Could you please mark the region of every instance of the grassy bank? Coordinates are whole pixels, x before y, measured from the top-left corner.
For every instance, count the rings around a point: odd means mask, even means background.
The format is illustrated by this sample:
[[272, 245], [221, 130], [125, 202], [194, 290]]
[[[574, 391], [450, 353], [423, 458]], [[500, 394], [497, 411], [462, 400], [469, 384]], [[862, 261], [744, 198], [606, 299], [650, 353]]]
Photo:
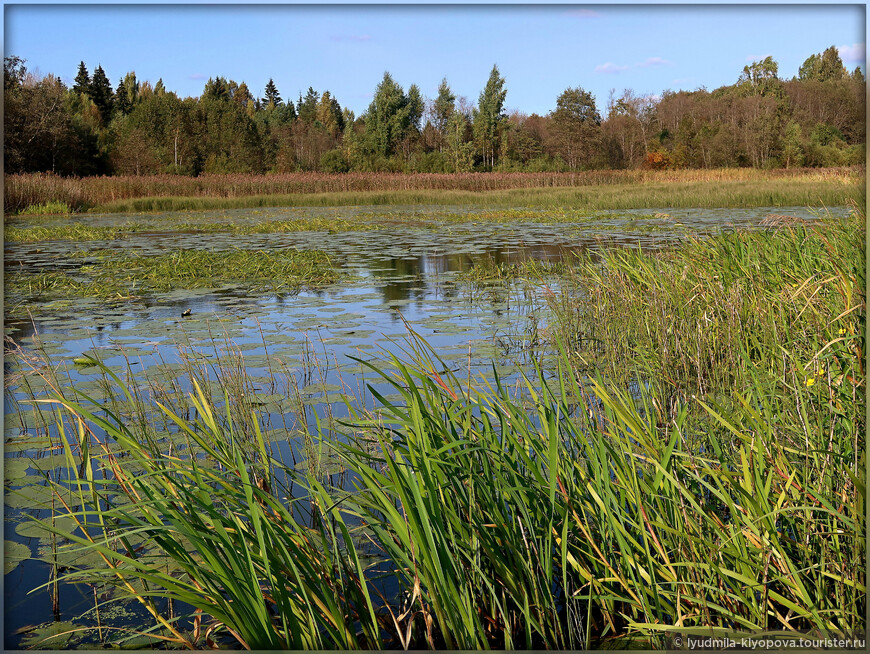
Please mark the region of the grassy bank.
[[[354, 488], [331, 486], [325, 476], [275, 460], [254, 421], [236, 417], [197, 391], [190, 400], [195, 420], [167, 407], [163, 415], [198, 456], [165, 447], [143, 422], [120, 417], [141, 414], [141, 393], [130, 391], [128, 409], [105, 414], [102, 405], [57, 398], [70, 413], [66, 466], [79, 482], [58, 492], [84, 527], [63, 548], [85, 547], [106, 557], [101, 570], [71, 571], [66, 580], [106, 583], [147, 606], [157, 621], [157, 636], [178, 645], [200, 646], [207, 642], [258, 649], [445, 648], [598, 648], [637, 639], [648, 646], [667, 647], [673, 633], [721, 634], [800, 630], [820, 634], [863, 629], [866, 609], [864, 223], [863, 212], [847, 220], [724, 235], [654, 255], [618, 250], [559, 271], [565, 282], [551, 294], [551, 334], [562, 355], [553, 369], [529, 372], [521, 396], [498, 383], [456, 374], [415, 336], [401, 356], [366, 363], [402, 400], [380, 399], [373, 413], [354, 404], [339, 437], [324, 427], [319, 447], [344, 469]], [[157, 609], [154, 596], [180, 600], [203, 612], [175, 623]], [[109, 434], [105, 446], [78, 424]], [[155, 552], [173, 562], [170, 569], [151, 563]]]
[[850, 198], [863, 197], [863, 169], [817, 169], [761, 171], [746, 168], [703, 171], [592, 171], [573, 173], [499, 173], [447, 175], [437, 174], [333, 174], [306, 173], [259, 176], [231, 175], [132, 177], [66, 178], [42, 174], [5, 176], [5, 212], [13, 214], [33, 206], [61, 203], [76, 211], [92, 210], [106, 212], [159, 211], [284, 206], [326, 206], [396, 204], [462, 204], [504, 206], [568, 206], [591, 209], [662, 207], [764, 206], [843, 204]]

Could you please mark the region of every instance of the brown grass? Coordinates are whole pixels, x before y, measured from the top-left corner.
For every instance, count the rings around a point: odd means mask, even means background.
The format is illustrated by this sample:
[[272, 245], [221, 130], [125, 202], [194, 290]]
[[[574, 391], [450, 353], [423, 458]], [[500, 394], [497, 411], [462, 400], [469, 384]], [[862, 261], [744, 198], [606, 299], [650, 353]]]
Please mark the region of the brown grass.
[[588, 171], [572, 173], [484, 173], [436, 174], [348, 173], [344, 174], [304, 173], [265, 175], [205, 175], [190, 177], [168, 175], [65, 178], [46, 173], [6, 175], [5, 180], [4, 212], [16, 213], [30, 206], [60, 201], [78, 212], [120, 200], [154, 197], [227, 198], [258, 196], [348, 192], [444, 190], [480, 192], [530, 188], [557, 188], [628, 184], [659, 184], [669, 182], [755, 182], [792, 179], [807, 182], [853, 183], [863, 177], [863, 168], [764, 170], [750, 169], [683, 170], [679, 171]]

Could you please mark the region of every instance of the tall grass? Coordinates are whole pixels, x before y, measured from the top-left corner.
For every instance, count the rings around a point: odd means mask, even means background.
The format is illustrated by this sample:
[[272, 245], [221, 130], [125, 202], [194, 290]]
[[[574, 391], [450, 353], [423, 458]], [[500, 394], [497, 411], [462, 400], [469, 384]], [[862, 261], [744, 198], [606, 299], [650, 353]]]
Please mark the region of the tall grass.
[[[230, 413], [221, 416], [202, 393], [195, 391], [196, 419], [185, 419], [167, 408], [165, 414], [195, 445], [187, 456], [170, 455], [134, 424], [83, 399], [55, 398], [73, 417], [67, 420], [69, 468], [81, 471], [78, 518], [89, 527], [71, 539], [106, 556], [103, 570], [73, 572], [68, 581], [105, 580], [152, 608], [165, 638], [190, 647], [209, 642], [255, 647], [377, 648], [571, 648], [605, 646], [631, 637], [664, 648], [674, 633], [719, 634], [771, 632], [829, 634], [864, 629], [866, 609], [864, 282], [858, 216], [848, 223], [723, 236], [663, 255], [608, 254], [599, 266], [581, 266], [583, 278], [594, 273], [572, 313], [564, 313], [560, 356], [553, 368], [529, 371], [519, 391], [509, 392], [494, 373], [487, 379], [453, 372], [413, 332], [404, 353], [365, 364], [402, 399], [392, 402], [372, 388], [377, 410], [349, 404], [350, 416], [339, 434], [324, 428], [322, 446], [334, 450], [354, 487], [330, 487], [320, 478], [274, 461], [253, 419], [244, 430]], [[162, 573], [122, 541], [135, 535], [176, 563], [175, 573]], [[195, 607], [188, 624], [170, 623], [154, 608], [153, 597], [172, 597]], [[587, 326], [582, 311], [607, 335], [597, 350], [582, 350], [571, 325]], [[118, 443], [143, 472], [134, 476], [102, 441]], [[698, 347], [711, 347], [713, 361], [698, 357]], [[610, 292], [590, 292], [602, 280], [611, 284]], [[568, 294], [554, 307], [571, 308]]]
[[[357, 481], [352, 494], [271, 462], [259, 433], [237, 433], [229, 417], [219, 418], [199, 393], [196, 424], [171, 416], [202, 454], [184, 458], [166, 455], [121, 423], [68, 400], [63, 406], [128, 450], [142, 471], [135, 477], [92, 444], [80, 454], [69, 451], [70, 468], [81, 469], [82, 455], [111, 472], [102, 491], [128, 500], [106, 510], [84, 493], [94, 483], [83, 478], [79, 517], [91, 535], [70, 538], [102, 553], [113, 564], [100, 571], [75, 572], [69, 579], [112, 581], [145, 603], [158, 596], [184, 601], [209, 617], [202, 630], [174, 634], [167, 624], [165, 637], [193, 646], [197, 635], [232, 637], [242, 647], [288, 647], [581, 648], [635, 633], [654, 646], [668, 643], [662, 632], [716, 633], [805, 630], [826, 634], [863, 627], [865, 606], [863, 476], [863, 445], [855, 451], [846, 417], [837, 417], [830, 432], [815, 431], [803, 415], [784, 411], [778, 399], [741, 391], [726, 416], [712, 403], [696, 401], [709, 417], [704, 430], [687, 428], [688, 403], [665, 426], [658, 423], [654, 396], [646, 389], [631, 395], [598, 378], [579, 378], [566, 355], [554, 378], [526, 380], [532, 409], [497, 384], [457, 379], [419, 344], [405, 358], [374, 366], [404, 397], [376, 417], [357, 414], [352, 441], [329, 441]], [[365, 568], [351, 525], [360, 524], [394, 571], [399, 593], [376, 603], [375, 576]], [[171, 558], [181, 570], [166, 575], [116, 543], [135, 534]], [[308, 489], [302, 500], [282, 498], [280, 479], [291, 479]], [[804, 406], [818, 408], [812, 388], [794, 388]], [[303, 520], [297, 504], [314, 505], [314, 519]]]
[[[820, 169], [761, 171], [746, 169], [715, 170], [657, 171], [589, 171], [573, 173], [514, 173], [418, 174], [351, 173], [343, 174], [301, 173], [278, 175], [204, 175], [194, 178], [173, 176], [64, 178], [49, 174], [22, 174], [5, 176], [4, 212], [13, 214], [33, 205], [59, 201], [78, 211], [96, 208], [106, 211], [158, 211], [269, 206], [326, 206], [340, 204], [430, 204], [495, 202], [507, 205], [521, 198], [531, 205], [586, 203], [587, 193], [600, 186], [641, 187], [649, 190], [632, 200], [633, 204], [607, 205], [603, 196], [601, 209], [652, 206], [740, 206], [741, 198], [752, 198], [759, 205], [844, 204], [844, 197], [854, 197], [863, 187], [863, 169]], [[699, 204], [672, 204], [667, 198], [673, 187], [683, 185]], [[533, 193], [503, 193], [510, 190], [539, 189]], [[610, 192], [604, 196], [617, 199], [623, 194]], [[718, 204], [704, 204], [706, 195]], [[565, 190], [573, 187], [582, 188], [585, 192]]]
[[[839, 388], [849, 362], [864, 356], [857, 341], [864, 331], [865, 223], [863, 212], [853, 211], [846, 220], [824, 220], [817, 224], [798, 223], [776, 229], [729, 232], [709, 239], [699, 239], [652, 255], [636, 249], [611, 250], [579, 257], [568, 268], [559, 292], [548, 295], [558, 318], [554, 323], [575, 345], [575, 350], [613, 377], [624, 374], [626, 359], [650, 381], [679, 393], [685, 399], [689, 394], [724, 393], [751, 383], [753, 372], [787, 383], [811, 384], [821, 380]], [[787, 345], [787, 354], [775, 344]]]

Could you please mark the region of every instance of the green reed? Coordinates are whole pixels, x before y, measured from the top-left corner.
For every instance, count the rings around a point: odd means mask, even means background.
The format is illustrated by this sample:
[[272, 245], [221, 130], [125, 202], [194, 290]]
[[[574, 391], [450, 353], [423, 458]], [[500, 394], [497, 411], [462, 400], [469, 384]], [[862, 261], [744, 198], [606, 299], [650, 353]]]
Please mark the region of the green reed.
[[[452, 372], [413, 332], [403, 353], [364, 364], [402, 398], [391, 402], [373, 388], [374, 409], [350, 402], [347, 424], [322, 428], [321, 445], [341, 461], [355, 487], [335, 487], [273, 459], [254, 418], [245, 425], [194, 390], [195, 417], [186, 419], [167, 407], [163, 415], [194, 444], [188, 456], [169, 453], [134, 422], [68, 395], [55, 400], [76, 418], [67, 419], [69, 469], [81, 470], [78, 519], [91, 527], [70, 540], [106, 555], [106, 567], [70, 574], [66, 581], [110, 580], [125, 597], [145, 602], [167, 639], [188, 647], [210, 642], [262, 648], [570, 648], [605, 646], [631, 638], [653, 647], [668, 647], [674, 633], [715, 634], [782, 632], [842, 633], [863, 628], [866, 609], [865, 430], [865, 323], [862, 218], [761, 232], [727, 234], [656, 255], [617, 251], [577, 266], [576, 290], [553, 293], [554, 324], [560, 355], [555, 365], [527, 372], [519, 389], [510, 392], [493, 372], [487, 378]], [[87, 434], [96, 426], [130, 454], [142, 473], [135, 475]], [[170, 623], [152, 601], [156, 597], [181, 600], [198, 610], [183, 623]], [[162, 572], [122, 541], [135, 536], [144, 539], [144, 552], [166, 554], [178, 567], [172, 574]], [[398, 590], [388, 598], [377, 596], [385, 574]]]

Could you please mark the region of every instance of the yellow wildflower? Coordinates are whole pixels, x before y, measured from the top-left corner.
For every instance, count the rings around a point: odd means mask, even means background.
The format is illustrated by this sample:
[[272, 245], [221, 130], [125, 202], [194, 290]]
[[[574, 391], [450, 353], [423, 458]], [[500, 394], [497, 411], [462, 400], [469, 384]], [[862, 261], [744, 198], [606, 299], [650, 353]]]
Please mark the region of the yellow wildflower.
[[806, 379], [806, 386], [809, 387], [810, 387], [815, 384], [815, 378], [811, 378], [813, 377]]

